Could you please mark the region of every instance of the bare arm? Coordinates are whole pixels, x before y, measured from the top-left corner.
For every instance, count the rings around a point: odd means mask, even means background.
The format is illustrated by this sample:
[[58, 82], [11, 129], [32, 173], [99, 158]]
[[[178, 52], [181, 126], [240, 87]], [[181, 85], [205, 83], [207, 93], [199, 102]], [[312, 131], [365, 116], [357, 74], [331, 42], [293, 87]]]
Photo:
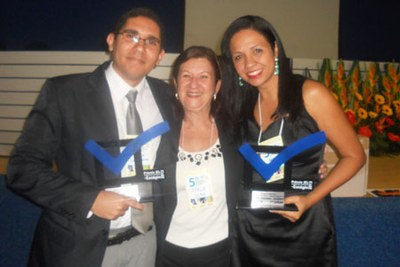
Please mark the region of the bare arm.
[[321, 131], [324, 131], [331, 144], [335, 147], [339, 154], [339, 160], [335, 166], [325, 179], [311, 192], [305, 196], [293, 196], [286, 199], [286, 203], [294, 203], [300, 208], [298, 212], [273, 212], [278, 213], [292, 221], [298, 220], [305, 211], [322, 199], [331, 192], [352, 178], [363, 165], [366, 159], [363, 149], [354, 130], [349, 123], [343, 111], [331, 94], [329, 90], [319, 83], [314, 81], [308, 80], [303, 84], [303, 97], [307, 111], [314, 119], [317, 123]]

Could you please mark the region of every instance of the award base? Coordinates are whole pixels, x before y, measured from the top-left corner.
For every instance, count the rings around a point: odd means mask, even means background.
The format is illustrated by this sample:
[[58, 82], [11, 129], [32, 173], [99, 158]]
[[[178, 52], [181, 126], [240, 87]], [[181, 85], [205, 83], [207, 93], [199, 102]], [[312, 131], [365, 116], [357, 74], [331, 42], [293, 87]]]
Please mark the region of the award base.
[[[297, 206], [293, 204], [284, 204], [285, 192], [289, 192], [291, 188], [292, 160], [288, 160], [267, 180], [259, 173], [255, 170], [250, 162], [246, 162], [243, 180], [243, 190], [240, 195], [241, 197], [237, 205], [238, 209], [269, 210], [298, 211]], [[264, 161], [267, 155], [271, 159], [271, 155], [280, 153], [285, 147], [281, 146], [251, 146], [260, 156]], [[270, 180], [273, 176], [275, 179]]]
[[237, 205], [237, 209], [252, 209], [257, 210], [255, 209], [273, 210], [294, 211], [298, 211], [297, 205], [291, 204], [285, 204], [284, 201], [285, 193], [281, 191], [266, 191], [252, 190], [249, 194], [249, 198], [239, 201]]
[[[94, 158], [95, 162], [95, 168], [98, 188], [113, 191], [123, 195], [136, 198], [139, 203], [146, 203], [153, 202], [156, 197], [153, 193], [152, 186], [152, 182], [165, 179], [165, 171], [161, 169], [146, 169], [151, 167], [148, 164], [144, 166], [143, 162], [148, 162], [143, 159], [142, 155], [147, 155], [142, 153], [142, 148], [140, 148], [129, 158], [120, 172], [116, 174], [109, 169], [100, 161], [96, 158]], [[123, 139], [125, 140], [102, 141], [97, 142], [106, 152], [115, 157], [120, 156], [122, 152], [132, 139]]]

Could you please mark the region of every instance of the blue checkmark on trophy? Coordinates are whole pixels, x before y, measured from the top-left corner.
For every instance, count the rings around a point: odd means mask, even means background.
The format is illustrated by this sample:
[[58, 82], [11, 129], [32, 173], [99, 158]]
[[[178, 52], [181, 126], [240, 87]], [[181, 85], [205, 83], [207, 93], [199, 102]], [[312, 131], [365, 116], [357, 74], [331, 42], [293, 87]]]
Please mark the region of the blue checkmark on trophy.
[[326, 137], [325, 132], [321, 131], [312, 134], [300, 139], [288, 146], [283, 149], [269, 164], [265, 163], [249, 144], [245, 143], [239, 149], [240, 152], [249, 163], [260, 175], [267, 182], [272, 176], [280, 167], [283, 164], [294, 157], [309, 149], [318, 145], [324, 144], [326, 141]]
[[153, 139], [169, 131], [170, 130], [169, 126], [167, 122], [162, 122], [152, 127], [145, 131], [136, 138], [128, 143], [128, 144], [119, 156], [114, 156], [110, 154], [94, 141], [90, 139], [85, 145], [85, 149], [87, 150], [99, 161], [108, 169], [112, 172], [117, 175], [120, 173], [127, 162], [141, 147]]

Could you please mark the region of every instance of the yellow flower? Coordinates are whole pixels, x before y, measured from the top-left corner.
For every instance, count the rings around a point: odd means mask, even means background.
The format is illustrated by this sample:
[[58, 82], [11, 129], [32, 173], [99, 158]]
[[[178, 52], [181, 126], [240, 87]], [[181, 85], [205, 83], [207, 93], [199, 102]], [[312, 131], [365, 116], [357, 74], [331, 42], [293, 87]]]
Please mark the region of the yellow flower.
[[400, 100], [395, 100], [392, 102], [396, 109], [399, 109], [400, 107]]
[[375, 112], [371, 111], [369, 112], [368, 113], [369, 117], [373, 119], [377, 117], [379, 115]]
[[367, 129], [373, 130], [374, 134], [370, 136], [370, 153], [377, 156], [382, 155], [387, 153], [400, 155], [400, 146], [392, 146], [393, 142], [398, 142], [399, 135], [397, 134], [398, 130], [400, 115], [400, 65], [392, 63], [384, 66], [385, 71], [381, 72], [379, 63], [371, 63], [366, 74], [360, 75], [360, 62], [354, 61], [350, 70], [346, 72], [343, 62], [339, 61], [337, 65], [336, 71], [332, 71], [329, 60], [324, 59], [323, 66], [320, 71], [318, 79], [326, 84], [331, 85], [330, 89], [334, 98], [339, 102], [343, 109], [347, 118], [354, 129], [360, 133]]
[[357, 113], [360, 118], [362, 119], [366, 119], [368, 116], [368, 115], [367, 111], [363, 108], [359, 108]]
[[393, 110], [387, 105], [383, 105], [382, 108], [382, 113], [388, 116], [391, 116], [393, 114]]
[[381, 105], [385, 103], [385, 99], [382, 95], [378, 94], [376, 94], [374, 98], [377, 103]]

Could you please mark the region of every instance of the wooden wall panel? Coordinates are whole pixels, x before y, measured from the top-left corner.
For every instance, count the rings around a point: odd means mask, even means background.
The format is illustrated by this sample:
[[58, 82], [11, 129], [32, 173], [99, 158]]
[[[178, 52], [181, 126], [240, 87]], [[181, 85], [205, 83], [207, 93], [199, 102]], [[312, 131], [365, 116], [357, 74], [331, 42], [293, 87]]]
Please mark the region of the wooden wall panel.
[[[109, 59], [108, 54], [100, 52], [8, 52], [0, 51], [0, 160], [0, 173], [5, 173], [6, 163], [15, 143], [21, 132], [25, 121], [46, 79], [55, 76], [74, 73], [91, 72], [98, 66]], [[167, 81], [169, 80], [171, 64], [178, 54], [166, 54], [160, 63], [149, 75]]]
[[38, 93], [24, 92], [0, 92], [0, 104], [7, 105], [32, 105], [36, 99], [38, 95]]
[[24, 105], [26, 106], [20, 105], [0, 105], [0, 118], [26, 118], [30, 111], [32, 107], [32, 105]]
[[39, 92], [45, 80], [44, 78], [0, 78], [0, 92], [3, 91], [7, 91], [20, 92], [18, 91], [27, 92]]
[[[58, 75], [83, 72], [90, 72], [103, 62], [108, 60], [109, 56], [103, 52], [8, 52], [0, 51], [0, 157], [8, 157], [23, 127], [24, 121], [32, 107], [42, 86], [46, 79]], [[293, 59], [291, 64], [295, 73], [303, 74], [306, 68], [313, 78], [317, 79], [322, 60], [316, 59]], [[149, 75], [168, 81], [170, 75], [171, 65], [178, 54], [166, 54], [162, 61]], [[346, 62], [346, 69], [350, 68], [352, 62]], [[332, 61], [332, 67], [335, 68], [337, 61]], [[363, 63], [360, 67], [365, 68], [369, 65]]]

